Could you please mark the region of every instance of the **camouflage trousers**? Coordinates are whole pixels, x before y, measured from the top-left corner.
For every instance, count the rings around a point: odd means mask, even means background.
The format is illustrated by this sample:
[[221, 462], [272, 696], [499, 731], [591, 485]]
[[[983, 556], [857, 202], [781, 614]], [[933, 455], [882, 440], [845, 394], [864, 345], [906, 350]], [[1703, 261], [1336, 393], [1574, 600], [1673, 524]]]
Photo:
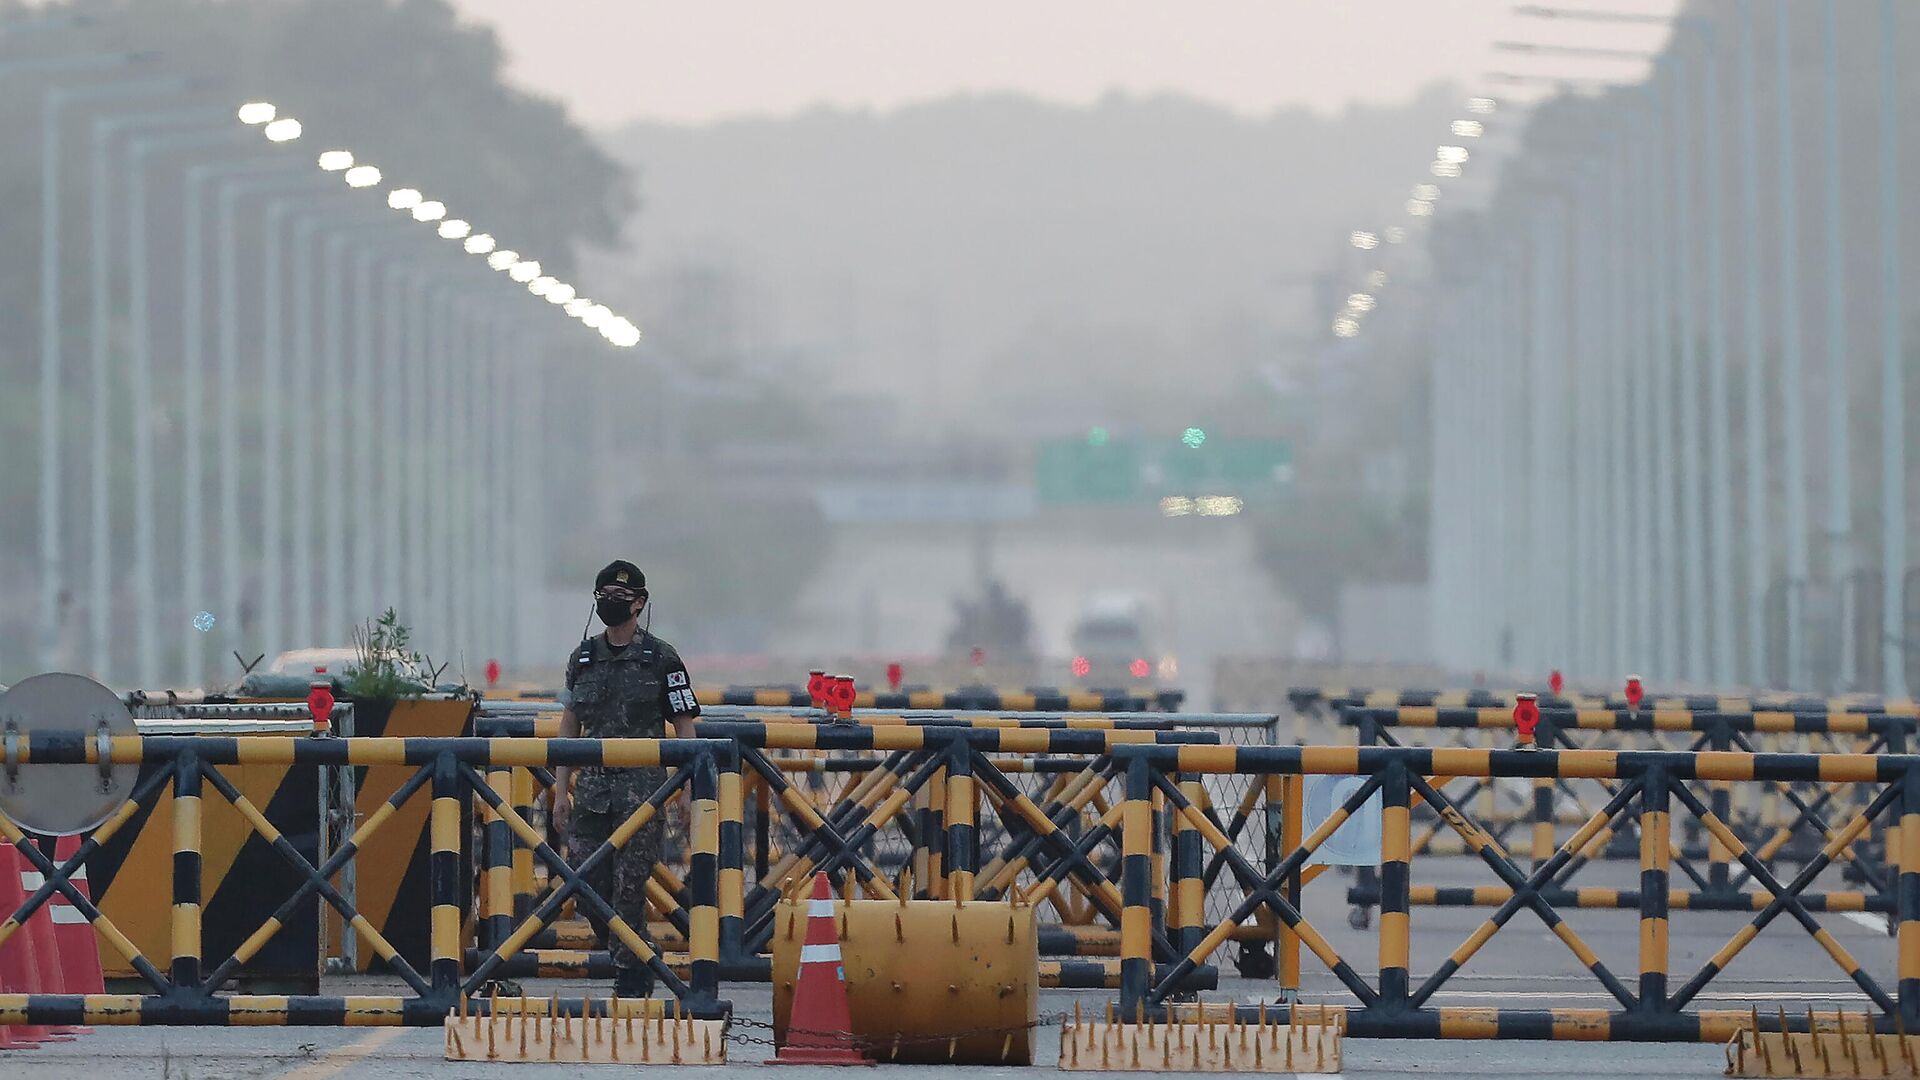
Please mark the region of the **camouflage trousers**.
[[[618, 916], [649, 941], [646, 888], [660, 855], [666, 825], [663, 815], [655, 818], [592, 871], [583, 876], [586, 884], [610, 904]], [[630, 782], [618, 784], [606, 810], [591, 809], [576, 798], [568, 841], [568, 861], [578, 868], [667, 779], [664, 769], [621, 770], [631, 774]], [[576, 906], [586, 916], [598, 940], [606, 946], [617, 970], [645, 970], [645, 964], [616, 936], [610, 934], [608, 921], [582, 903]]]

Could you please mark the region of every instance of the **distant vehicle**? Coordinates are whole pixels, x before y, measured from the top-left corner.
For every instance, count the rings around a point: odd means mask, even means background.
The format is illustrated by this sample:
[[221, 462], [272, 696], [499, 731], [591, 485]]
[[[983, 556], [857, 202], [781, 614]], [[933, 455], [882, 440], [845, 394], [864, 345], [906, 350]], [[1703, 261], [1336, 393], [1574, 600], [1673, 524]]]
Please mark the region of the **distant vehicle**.
[[1088, 602], [1070, 634], [1070, 644], [1074, 653], [1068, 669], [1073, 681], [1090, 687], [1117, 687], [1151, 681], [1157, 672], [1170, 666], [1172, 657], [1163, 658], [1157, 665], [1144, 628], [1146, 617], [1145, 605], [1136, 597], [1115, 594], [1096, 597]]
[[317, 668], [324, 668], [329, 675], [341, 675], [356, 664], [358, 659], [357, 651], [352, 648], [308, 648], [284, 652], [275, 657], [266, 669], [266, 674], [285, 675], [310, 675]]

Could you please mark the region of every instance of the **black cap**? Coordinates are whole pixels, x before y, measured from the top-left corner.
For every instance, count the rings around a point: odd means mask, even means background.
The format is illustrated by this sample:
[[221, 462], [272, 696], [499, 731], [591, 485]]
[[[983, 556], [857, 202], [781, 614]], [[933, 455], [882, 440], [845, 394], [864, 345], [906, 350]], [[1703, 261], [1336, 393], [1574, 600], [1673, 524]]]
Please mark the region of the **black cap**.
[[636, 565], [625, 560], [615, 560], [598, 573], [595, 580], [595, 591], [611, 586], [619, 586], [638, 591], [646, 589], [645, 576]]

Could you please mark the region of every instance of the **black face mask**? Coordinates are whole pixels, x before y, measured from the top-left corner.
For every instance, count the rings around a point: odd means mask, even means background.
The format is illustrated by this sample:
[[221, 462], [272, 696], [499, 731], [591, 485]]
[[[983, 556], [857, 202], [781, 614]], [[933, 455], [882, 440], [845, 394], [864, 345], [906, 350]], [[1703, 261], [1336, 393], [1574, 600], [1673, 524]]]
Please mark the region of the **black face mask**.
[[601, 621], [610, 627], [628, 622], [634, 615], [631, 600], [608, 597], [596, 599], [596, 612]]

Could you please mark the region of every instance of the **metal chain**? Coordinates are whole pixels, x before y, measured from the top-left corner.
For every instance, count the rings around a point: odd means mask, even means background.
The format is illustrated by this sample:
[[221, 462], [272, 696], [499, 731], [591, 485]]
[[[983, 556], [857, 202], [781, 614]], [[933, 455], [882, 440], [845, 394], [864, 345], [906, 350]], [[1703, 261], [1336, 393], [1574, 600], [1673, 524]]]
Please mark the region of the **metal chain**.
[[[1062, 1012], [1039, 1016], [1033, 1021], [1021, 1024], [973, 1028], [935, 1035], [905, 1036], [871, 1038], [844, 1031], [825, 1031], [791, 1027], [787, 1028], [787, 1036], [804, 1035], [833, 1041], [854, 1049], [872, 1052], [895, 1050], [905, 1046], [947, 1043], [979, 1036], [1016, 1034], [1063, 1022], [1071, 1017], [1071, 1013]], [[731, 1019], [730, 1024], [772, 1032], [775, 1028], [772, 1023], [736, 1016]], [[773, 1040], [745, 1034], [730, 1033], [730, 1037], [749, 1044], [778, 1047]]]

